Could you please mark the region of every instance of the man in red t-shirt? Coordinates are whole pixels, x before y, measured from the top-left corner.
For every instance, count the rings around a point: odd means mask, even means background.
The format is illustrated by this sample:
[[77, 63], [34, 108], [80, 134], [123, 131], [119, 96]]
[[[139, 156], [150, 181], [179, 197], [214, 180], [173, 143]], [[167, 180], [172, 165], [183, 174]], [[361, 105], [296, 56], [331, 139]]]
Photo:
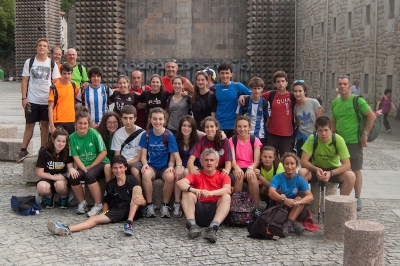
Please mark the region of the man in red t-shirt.
[[[141, 94], [146, 90], [151, 90], [151, 87], [147, 85], [142, 85], [143, 79], [143, 75], [141, 71], [137, 70], [136, 70], [132, 72], [131, 77], [131, 81], [132, 85], [130, 91], [136, 93], [140, 95]], [[143, 109], [137, 108], [137, 119], [135, 123], [137, 125], [142, 128], [146, 128], [146, 123], [145, 119], [146, 115], [146, 110], [144, 107]]]
[[[162, 82], [164, 86], [164, 90], [169, 92], [173, 94], [174, 92], [172, 85], [172, 79], [177, 75], [178, 67], [175, 59], [171, 59], [166, 61], [165, 70], [166, 76], [162, 77]], [[184, 89], [192, 94], [193, 94], [194, 91], [193, 86], [189, 80], [183, 77], [184, 81]]]
[[176, 183], [176, 185], [182, 192], [182, 207], [187, 219], [187, 227], [189, 231], [188, 236], [192, 239], [198, 236], [203, 230], [197, 225], [204, 226], [209, 226], [205, 232], [204, 237], [214, 244], [217, 240], [216, 233], [219, 228], [219, 226], [229, 213], [231, 200], [230, 196], [231, 190], [231, 181], [228, 175], [223, 174], [216, 169], [219, 159], [219, 153], [213, 149], [209, 148], [202, 152], [200, 160], [203, 170], [200, 170], [200, 175], [190, 174]]

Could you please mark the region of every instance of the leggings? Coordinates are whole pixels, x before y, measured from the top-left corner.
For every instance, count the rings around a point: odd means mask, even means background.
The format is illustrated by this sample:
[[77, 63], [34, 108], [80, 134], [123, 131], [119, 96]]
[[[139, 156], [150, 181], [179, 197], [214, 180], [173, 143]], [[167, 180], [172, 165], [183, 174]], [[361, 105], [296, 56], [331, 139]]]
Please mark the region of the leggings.
[[79, 177], [74, 179], [75, 178], [70, 177], [68, 178], [71, 186], [75, 186], [80, 185], [80, 181], [85, 181], [85, 184], [88, 185], [95, 183], [98, 180], [105, 177], [104, 174], [104, 167], [105, 163], [102, 162], [90, 168], [85, 174], [81, 169], [78, 169], [79, 175]]

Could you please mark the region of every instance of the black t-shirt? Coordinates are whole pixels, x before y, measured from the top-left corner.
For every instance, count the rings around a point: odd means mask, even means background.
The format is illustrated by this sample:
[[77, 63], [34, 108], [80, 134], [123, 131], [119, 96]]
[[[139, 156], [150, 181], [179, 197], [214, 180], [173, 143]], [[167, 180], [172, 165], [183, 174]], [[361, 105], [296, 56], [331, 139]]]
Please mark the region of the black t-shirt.
[[113, 95], [110, 98], [115, 104], [113, 111], [120, 115], [120, 112], [122, 108], [126, 105], [134, 105], [135, 98], [136, 94], [132, 92], [130, 92], [127, 94], [123, 94], [118, 91], [114, 91]]
[[106, 184], [106, 189], [104, 195], [103, 202], [113, 206], [112, 207], [116, 209], [125, 208], [130, 205], [132, 197], [132, 193], [133, 187], [139, 185], [138, 181], [135, 177], [131, 175], [127, 175], [125, 184], [121, 186], [118, 186], [116, 177], [112, 179]]
[[148, 116], [152, 108], [159, 107], [165, 110], [166, 106], [167, 100], [172, 94], [164, 90], [160, 90], [159, 92], [155, 94], [151, 93], [151, 91], [144, 91], [141, 95], [136, 97], [135, 102], [135, 107], [139, 102], [143, 102], [146, 103], [146, 117], [145, 121], [149, 120], [148, 119]]
[[[72, 163], [74, 162], [72, 157], [68, 155], [66, 161], [62, 161], [62, 159], [57, 157], [55, 158], [49, 153], [47, 153], [47, 149], [43, 148], [39, 151], [38, 159], [36, 165], [36, 167], [40, 168], [44, 168], [44, 172], [53, 175], [57, 174], [61, 174], [67, 172], [67, 164]], [[69, 154], [68, 151], [67, 154]]]
[[211, 112], [216, 112], [216, 108], [217, 104], [215, 96], [213, 92], [209, 91], [203, 95], [199, 95], [195, 102], [192, 106], [192, 110], [193, 116], [196, 122], [197, 128], [201, 130], [200, 124], [203, 119], [209, 116], [211, 116]]

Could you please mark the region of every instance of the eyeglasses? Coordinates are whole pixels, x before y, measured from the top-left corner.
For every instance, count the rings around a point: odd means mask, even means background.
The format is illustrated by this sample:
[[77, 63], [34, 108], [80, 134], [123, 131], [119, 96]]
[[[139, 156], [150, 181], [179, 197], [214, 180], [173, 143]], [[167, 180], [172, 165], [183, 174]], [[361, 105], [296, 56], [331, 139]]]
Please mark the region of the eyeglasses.
[[167, 62], [172, 62], [176, 63], [177, 62], [176, 59], [167, 59], [166, 62], [169, 63]]
[[108, 125], [114, 125], [118, 124], [118, 121], [111, 121], [106, 123]]
[[303, 84], [306, 82], [303, 80], [295, 80], [293, 84]]

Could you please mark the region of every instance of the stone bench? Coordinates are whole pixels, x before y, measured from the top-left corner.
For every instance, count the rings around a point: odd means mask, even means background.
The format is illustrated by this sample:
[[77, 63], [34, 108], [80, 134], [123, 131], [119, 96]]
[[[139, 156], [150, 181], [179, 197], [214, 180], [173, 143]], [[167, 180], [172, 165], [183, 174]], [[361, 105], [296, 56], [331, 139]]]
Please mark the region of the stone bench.
[[[310, 183], [311, 187], [311, 191], [313, 195], [314, 199], [310, 204], [309, 207], [310, 212], [314, 214], [318, 214], [319, 202], [320, 189], [319, 182], [314, 182], [316, 183]], [[335, 183], [327, 182], [326, 187], [326, 196], [335, 195], [337, 194], [337, 185], [339, 184]], [[324, 200], [325, 200], [323, 196], [323, 192], [322, 190], [321, 197], [321, 215], [320, 217], [322, 221], [322, 213]]]
[[14, 139], [18, 138], [18, 128], [16, 125], [12, 125], [0, 124], [0, 138]]
[[36, 155], [25, 158], [23, 162], [23, 171], [22, 175], [23, 181], [25, 181], [27, 183], [36, 183], [40, 180], [39, 179], [36, 174], [36, 164], [38, 157], [37, 153]]
[[[21, 148], [22, 144], [22, 139], [12, 138], [0, 138], [0, 160], [11, 161], [16, 161], [18, 158], [18, 154]], [[33, 145], [31, 141], [27, 147], [27, 151], [31, 154], [33, 153]]]

